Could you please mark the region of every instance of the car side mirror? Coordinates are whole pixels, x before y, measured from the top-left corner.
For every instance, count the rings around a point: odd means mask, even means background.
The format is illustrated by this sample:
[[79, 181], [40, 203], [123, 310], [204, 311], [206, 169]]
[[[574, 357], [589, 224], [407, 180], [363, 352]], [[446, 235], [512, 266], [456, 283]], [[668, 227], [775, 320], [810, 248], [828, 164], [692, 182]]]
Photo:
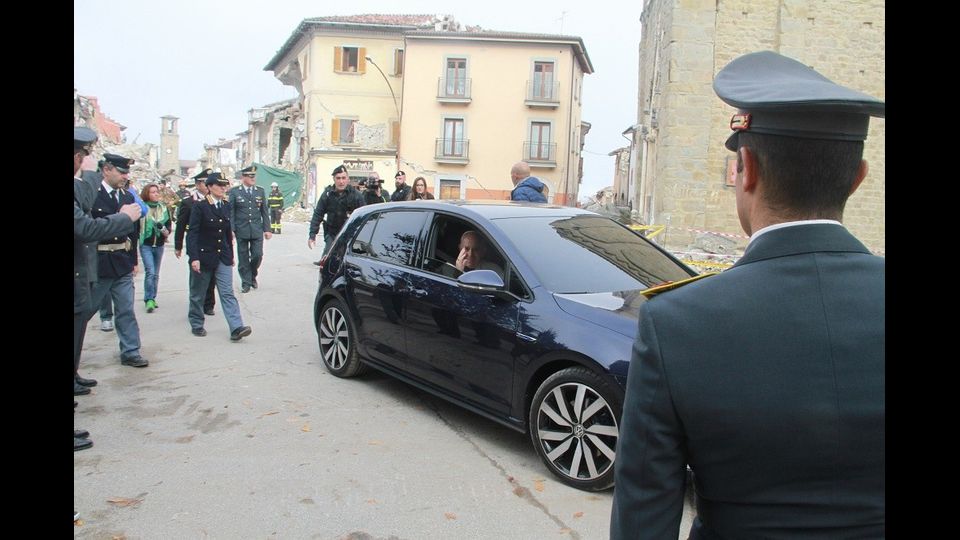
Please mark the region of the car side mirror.
[[463, 273], [457, 280], [459, 287], [464, 290], [486, 295], [490, 295], [500, 298], [512, 298], [513, 296], [505, 289], [505, 285], [499, 274], [491, 270], [480, 269]]

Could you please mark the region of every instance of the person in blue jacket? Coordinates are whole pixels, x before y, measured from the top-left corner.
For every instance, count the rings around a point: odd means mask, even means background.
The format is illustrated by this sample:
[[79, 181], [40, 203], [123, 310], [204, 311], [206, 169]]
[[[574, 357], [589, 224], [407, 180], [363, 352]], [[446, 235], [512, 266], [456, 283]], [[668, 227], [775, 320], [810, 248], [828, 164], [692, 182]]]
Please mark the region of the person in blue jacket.
[[516, 201], [524, 201], [542, 203], [546, 203], [547, 200], [543, 193], [545, 185], [539, 178], [530, 176], [530, 166], [525, 162], [521, 161], [513, 165], [511, 169], [511, 179], [515, 187], [511, 193], [511, 200]]

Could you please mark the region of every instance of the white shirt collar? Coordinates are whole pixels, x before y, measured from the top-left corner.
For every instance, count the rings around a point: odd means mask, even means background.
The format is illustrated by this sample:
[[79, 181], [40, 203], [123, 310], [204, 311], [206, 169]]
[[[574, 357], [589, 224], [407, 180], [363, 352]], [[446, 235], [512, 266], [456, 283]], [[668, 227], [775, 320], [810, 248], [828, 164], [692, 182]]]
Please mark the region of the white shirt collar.
[[770, 231], [794, 226], [816, 224], [832, 224], [844, 227], [839, 221], [826, 219], [815, 219], [813, 220], [804, 220], [779, 223], [765, 227], [755, 232], [750, 238], [748, 242], [748, 246], [761, 235]]
[[112, 193], [115, 188], [114, 188], [108, 184], [104, 179], [101, 183], [104, 188], [108, 194], [112, 194]]

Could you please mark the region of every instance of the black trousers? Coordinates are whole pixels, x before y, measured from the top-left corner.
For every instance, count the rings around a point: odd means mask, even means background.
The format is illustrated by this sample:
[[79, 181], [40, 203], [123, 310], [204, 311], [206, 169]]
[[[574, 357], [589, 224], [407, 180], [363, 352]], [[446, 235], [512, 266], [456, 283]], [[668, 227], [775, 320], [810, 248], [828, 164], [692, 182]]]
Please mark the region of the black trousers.
[[78, 370], [81, 352], [85, 335], [88, 320], [85, 313], [74, 313], [74, 372], [76, 377]]

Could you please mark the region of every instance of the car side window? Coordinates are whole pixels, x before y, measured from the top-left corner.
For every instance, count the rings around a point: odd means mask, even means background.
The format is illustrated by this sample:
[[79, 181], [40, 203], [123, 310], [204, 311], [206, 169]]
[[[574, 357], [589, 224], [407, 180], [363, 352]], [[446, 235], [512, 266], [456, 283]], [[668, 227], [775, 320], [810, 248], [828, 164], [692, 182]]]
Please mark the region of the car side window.
[[371, 241], [374, 229], [380, 214], [374, 214], [368, 218], [354, 239], [351, 245], [351, 253], [358, 255], [372, 255]]
[[379, 214], [369, 245], [370, 252], [373, 257], [385, 261], [403, 265], [409, 265], [416, 249], [416, 241], [420, 234], [426, 215], [423, 211], [391, 211]]
[[482, 230], [467, 221], [440, 214], [438, 214], [433, 222], [422, 267], [426, 271], [452, 278], [458, 277], [461, 273], [455, 266], [460, 252], [460, 244], [463, 234], [468, 231], [474, 231], [482, 237], [486, 248], [483, 258], [483, 268], [494, 270], [504, 279], [504, 260], [498, 249], [494, 246], [490, 239]]

